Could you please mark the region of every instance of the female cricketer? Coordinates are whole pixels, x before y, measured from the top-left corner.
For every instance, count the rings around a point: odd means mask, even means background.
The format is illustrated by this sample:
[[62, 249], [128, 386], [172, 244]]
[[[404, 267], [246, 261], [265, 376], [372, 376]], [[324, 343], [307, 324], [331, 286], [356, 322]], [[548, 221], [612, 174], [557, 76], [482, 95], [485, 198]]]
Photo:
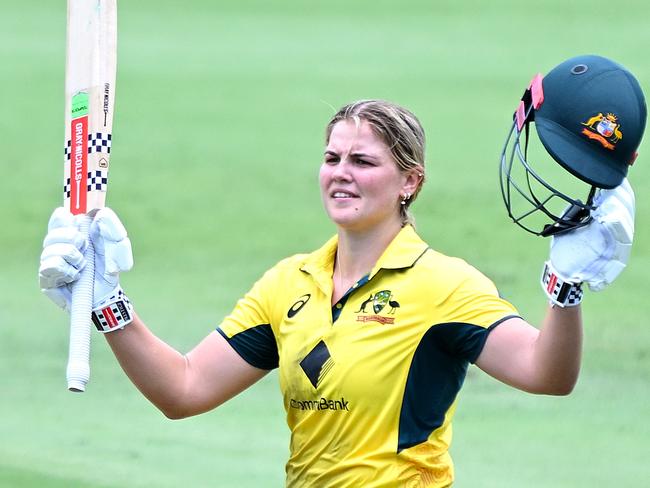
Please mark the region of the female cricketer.
[[[591, 264], [607, 265], [616, 258], [608, 251], [621, 239], [612, 229], [633, 216], [633, 195], [627, 182], [596, 194], [589, 224], [554, 237], [551, 256], [546, 265], [543, 288], [550, 303], [539, 329], [522, 320], [514, 306], [500, 297], [494, 284], [466, 261], [438, 253], [418, 236], [408, 209], [425, 182], [425, 134], [415, 115], [398, 105], [380, 100], [362, 100], [342, 107], [327, 125], [325, 150], [319, 178], [323, 206], [338, 232], [319, 249], [282, 260], [259, 279], [219, 326], [190, 352], [182, 355], [153, 334], [134, 310], [118, 282], [119, 273], [132, 267], [131, 246], [123, 225], [110, 209], [99, 210], [93, 221], [90, 237], [96, 249], [95, 303], [92, 320], [105, 337], [126, 374], [140, 391], [169, 418], [180, 419], [214, 409], [277, 368], [291, 437], [286, 483], [289, 487], [442, 487], [452, 485], [454, 473], [450, 456], [451, 428], [458, 394], [470, 363], [508, 385], [532, 393], [566, 395], [572, 391], [579, 373], [582, 340], [581, 283], [610, 283], [625, 265], [623, 257], [615, 271], [582, 273]], [[79, 238], [74, 217], [58, 208], [51, 217], [41, 259], [40, 278], [43, 291], [63, 308], [69, 308], [69, 291], [82, 267], [84, 240]], [[585, 234], [604, 236], [590, 252], [580, 253]]]

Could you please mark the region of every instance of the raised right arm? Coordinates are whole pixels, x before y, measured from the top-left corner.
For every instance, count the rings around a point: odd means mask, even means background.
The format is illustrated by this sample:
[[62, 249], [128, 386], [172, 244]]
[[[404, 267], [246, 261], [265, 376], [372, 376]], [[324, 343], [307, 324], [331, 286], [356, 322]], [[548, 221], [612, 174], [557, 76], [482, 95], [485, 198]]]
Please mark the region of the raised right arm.
[[[188, 354], [183, 355], [155, 336], [135, 313], [119, 284], [119, 273], [130, 269], [133, 263], [131, 244], [124, 227], [112, 210], [105, 208], [97, 213], [91, 226], [90, 236], [95, 247], [95, 268], [93, 309], [95, 326], [104, 332], [108, 342], [123, 369], [138, 389], [168, 417], [176, 419], [198, 414], [214, 408], [237, 394], [264, 376], [269, 371], [254, 367], [243, 359], [217, 331], [211, 333]], [[71, 291], [85, 263], [83, 253], [86, 243], [85, 239], [78, 231], [76, 220], [65, 208], [55, 210], [50, 220], [39, 269], [40, 284], [43, 292], [64, 310], [70, 310]]]

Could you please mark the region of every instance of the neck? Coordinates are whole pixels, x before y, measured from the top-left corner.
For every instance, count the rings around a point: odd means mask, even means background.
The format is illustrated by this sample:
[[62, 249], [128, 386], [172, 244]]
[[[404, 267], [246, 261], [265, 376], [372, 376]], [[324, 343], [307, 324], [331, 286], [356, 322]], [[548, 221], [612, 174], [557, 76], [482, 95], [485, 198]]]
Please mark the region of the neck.
[[401, 229], [401, 223], [390, 222], [383, 225], [374, 227], [370, 230], [360, 232], [342, 228], [338, 229], [338, 245], [333, 276], [334, 287], [333, 300], [334, 304], [357, 280], [370, 273], [372, 269], [385, 250]]

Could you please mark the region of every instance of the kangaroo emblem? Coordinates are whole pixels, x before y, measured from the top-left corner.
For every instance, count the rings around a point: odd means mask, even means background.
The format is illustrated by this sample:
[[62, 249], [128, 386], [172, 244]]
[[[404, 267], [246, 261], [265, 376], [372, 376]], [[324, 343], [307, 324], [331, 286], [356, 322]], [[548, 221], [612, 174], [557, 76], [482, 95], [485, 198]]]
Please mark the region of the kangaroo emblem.
[[360, 307], [361, 308], [354, 313], [359, 313], [361, 312], [366, 313], [366, 311], [365, 309], [368, 304], [372, 303], [373, 299], [373, 295], [371, 294], [367, 300], [363, 301]]

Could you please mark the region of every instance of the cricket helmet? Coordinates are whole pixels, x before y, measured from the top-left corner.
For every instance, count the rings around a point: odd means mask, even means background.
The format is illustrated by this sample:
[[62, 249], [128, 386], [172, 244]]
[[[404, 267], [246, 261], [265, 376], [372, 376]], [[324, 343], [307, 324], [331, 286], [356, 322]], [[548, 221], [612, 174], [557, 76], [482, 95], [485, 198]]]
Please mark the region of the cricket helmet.
[[[595, 194], [598, 188], [610, 189], [620, 185], [634, 161], [645, 129], [647, 111], [644, 96], [637, 80], [627, 69], [612, 60], [594, 55], [585, 55], [568, 59], [551, 70], [546, 76], [536, 75], [525, 92], [513, 117], [513, 123], [501, 155], [500, 174], [501, 191], [509, 215], [514, 222], [533, 234], [549, 236], [589, 224]], [[545, 151], [556, 163], [542, 156], [543, 164], [535, 165], [528, 157], [530, 126], [534, 122], [537, 138]], [[568, 179], [563, 177], [567, 171], [576, 178], [580, 189], [567, 192], [557, 188]], [[554, 182], [543, 175], [559, 168], [555, 176]], [[586, 192], [585, 202], [577, 198], [576, 191]]]

